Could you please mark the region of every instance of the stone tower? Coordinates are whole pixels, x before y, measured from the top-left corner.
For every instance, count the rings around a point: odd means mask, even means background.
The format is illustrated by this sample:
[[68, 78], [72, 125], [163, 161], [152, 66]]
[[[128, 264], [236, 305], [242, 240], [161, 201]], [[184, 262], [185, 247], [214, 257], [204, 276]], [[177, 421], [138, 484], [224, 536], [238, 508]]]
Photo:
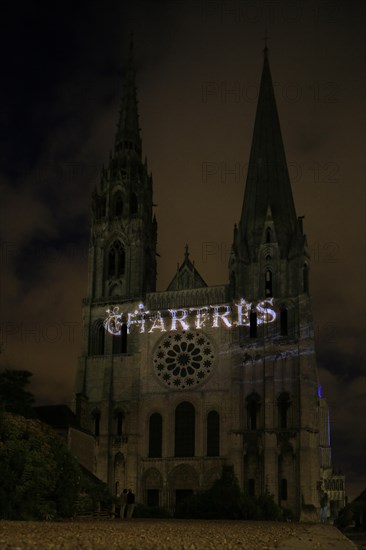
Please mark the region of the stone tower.
[[288, 502], [300, 517], [318, 502], [319, 460], [318, 383], [309, 282], [309, 258], [306, 237], [303, 233], [303, 220], [296, 215], [280, 127], [266, 46], [264, 50], [264, 60], [243, 204], [239, 226], [235, 226], [232, 252], [229, 264], [231, 288], [234, 299], [244, 296], [251, 302], [272, 297], [278, 317], [275, 324], [256, 326], [256, 318], [251, 319], [252, 341], [241, 340], [240, 345], [250, 350], [247, 360], [243, 362], [241, 382], [248, 410], [255, 405], [257, 412], [255, 433], [250, 425], [244, 426], [244, 476], [247, 481], [251, 479], [272, 494], [278, 494], [278, 500], [284, 507]]
[[174, 509], [181, 500], [194, 491], [207, 489], [218, 478], [224, 464], [232, 464], [242, 488], [254, 497], [269, 491], [281, 506], [290, 508], [299, 519], [315, 519], [318, 512], [321, 470], [318, 383], [309, 288], [309, 256], [301, 219], [296, 216], [280, 128], [266, 47], [243, 206], [240, 222], [234, 230], [234, 240], [229, 265], [229, 283], [212, 287], [207, 285], [190, 259], [187, 246], [182, 262], [166, 291], [155, 291], [157, 224], [152, 212], [152, 179], [142, 161], [133, 63], [131, 47], [114, 150], [102, 175], [100, 187], [93, 192], [93, 216], [89, 254], [89, 290], [83, 304], [84, 344], [77, 373], [75, 407], [81, 426], [94, 434], [93, 473], [108, 483], [118, 495], [124, 487], [133, 487], [139, 502]]
[[89, 271], [89, 297], [98, 300], [113, 296], [119, 299], [141, 298], [147, 292], [154, 291], [156, 286], [156, 243], [157, 225], [152, 213], [152, 176], [148, 174], [147, 163], [141, 161], [141, 142], [138, 116], [134, 66], [133, 61], [133, 47], [131, 41], [128, 65], [126, 72], [124, 91], [121, 104], [113, 154], [110, 155], [108, 166], [102, 172], [100, 188], [94, 190], [92, 200], [93, 217], [89, 256], [90, 260]]

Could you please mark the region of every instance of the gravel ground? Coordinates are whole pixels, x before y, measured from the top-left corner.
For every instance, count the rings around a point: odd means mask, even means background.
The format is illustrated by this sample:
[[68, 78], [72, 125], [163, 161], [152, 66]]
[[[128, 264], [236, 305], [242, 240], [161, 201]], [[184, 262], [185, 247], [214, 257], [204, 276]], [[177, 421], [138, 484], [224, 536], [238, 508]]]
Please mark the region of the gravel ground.
[[115, 549], [130, 550], [166, 550], [225, 549], [241, 548], [247, 550], [293, 550], [314, 549], [327, 550], [351, 550], [356, 547], [335, 528], [329, 525], [317, 525], [290, 523], [231, 521], [173, 520], [131, 519], [133, 520], [117, 521], [100, 520], [59, 522], [18, 522], [0, 521], [0, 550], [31, 549], [56, 549], [111, 550]]

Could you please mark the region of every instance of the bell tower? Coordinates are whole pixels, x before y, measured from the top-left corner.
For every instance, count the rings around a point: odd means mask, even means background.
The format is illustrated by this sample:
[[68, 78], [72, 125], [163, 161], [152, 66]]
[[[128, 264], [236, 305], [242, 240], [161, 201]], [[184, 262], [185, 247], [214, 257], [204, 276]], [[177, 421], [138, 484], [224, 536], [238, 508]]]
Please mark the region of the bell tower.
[[103, 323], [106, 316], [106, 310], [117, 305], [123, 309], [132, 310], [150, 293], [156, 290], [156, 257], [157, 223], [153, 211], [153, 186], [152, 175], [148, 173], [147, 160], [142, 161], [142, 150], [139, 123], [133, 54], [133, 44], [131, 39], [127, 66], [125, 71], [123, 91], [113, 150], [110, 154], [107, 165], [103, 167], [99, 186], [94, 189], [92, 195], [92, 219], [89, 245], [88, 290], [87, 296], [83, 301], [83, 347], [78, 366], [74, 406], [81, 427], [94, 435], [96, 444], [93, 454], [93, 473], [107, 482], [114, 491], [119, 492], [118, 484], [137, 486], [135, 481], [126, 479], [126, 445], [129, 440], [129, 456], [135, 456], [134, 443], [127, 433], [136, 433], [136, 424], [125, 401], [122, 389], [128, 384], [123, 378], [140, 355], [138, 341], [131, 335], [127, 338], [126, 324], [122, 328], [121, 335], [113, 339], [105, 330]]
[[142, 299], [147, 292], [156, 291], [156, 249], [157, 227], [156, 219], [152, 212], [152, 175], [148, 174], [147, 161], [142, 162], [141, 153], [141, 145], [133, 55], [133, 44], [131, 38], [129, 55], [113, 153], [111, 153], [107, 167], [103, 167], [99, 189], [94, 189], [92, 197], [92, 224], [89, 255], [89, 298], [96, 300], [113, 298], [113, 300]]
[[[242, 377], [244, 418], [243, 443], [244, 454], [243, 473], [244, 484], [254, 495], [258, 487], [261, 492], [270, 491], [281, 506], [288, 506], [303, 520], [315, 519], [319, 502], [318, 485], [320, 480], [318, 411], [319, 401], [317, 393], [318, 379], [314, 340], [312, 311], [308, 280], [309, 260], [306, 237], [303, 233], [302, 217], [297, 217], [294, 204], [277, 109], [266, 46], [264, 50], [264, 59], [243, 203], [239, 224], [235, 226], [232, 252], [229, 264], [231, 294], [234, 300], [244, 297], [252, 306], [250, 317], [250, 330], [239, 341], [240, 347], [245, 351]], [[270, 302], [277, 315], [276, 322], [267, 326], [260, 324], [253, 306], [262, 300]]]

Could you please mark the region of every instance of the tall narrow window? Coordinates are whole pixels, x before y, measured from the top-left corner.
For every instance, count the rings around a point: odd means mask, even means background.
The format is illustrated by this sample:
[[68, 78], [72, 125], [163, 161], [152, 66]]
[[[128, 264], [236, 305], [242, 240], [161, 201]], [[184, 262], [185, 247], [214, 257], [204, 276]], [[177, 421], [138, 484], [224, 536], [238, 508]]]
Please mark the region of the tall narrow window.
[[271, 228], [269, 227], [267, 227], [266, 232], [266, 243], [271, 243], [272, 241], [272, 235]]
[[97, 438], [100, 434], [100, 420], [101, 416], [100, 411], [94, 411], [93, 414], [94, 432], [94, 434]]
[[109, 276], [113, 277], [115, 276], [116, 266], [116, 260], [115, 251], [114, 247], [112, 247], [109, 253], [108, 262], [108, 272]]
[[280, 482], [280, 499], [283, 500], [287, 500], [287, 480], [283, 478]]
[[258, 419], [260, 407], [260, 398], [258, 394], [254, 393], [247, 397], [247, 413], [248, 425], [248, 429], [252, 430], [256, 430], [258, 427]]
[[272, 297], [272, 271], [268, 269], [265, 273], [265, 296], [268, 297]]
[[207, 417], [207, 456], [219, 456], [220, 452], [220, 419], [218, 411], [211, 411]]
[[114, 195], [113, 199], [112, 214], [114, 217], [118, 217], [122, 216], [123, 210], [123, 202], [122, 193], [118, 192]]
[[112, 345], [112, 354], [115, 355], [121, 354], [123, 353], [127, 353], [127, 327], [126, 323], [123, 323], [121, 327], [121, 334], [119, 335], [115, 335], [113, 336]]
[[159, 413], [155, 413], [150, 416], [149, 423], [149, 458], [158, 458], [162, 457], [162, 418]]
[[127, 324], [125, 323], [123, 323], [121, 329], [121, 353], [127, 353]]
[[308, 267], [306, 263], [305, 263], [303, 267], [303, 291], [304, 293], [308, 293], [309, 291], [309, 278]]
[[111, 278], [117, 278], [123, 275], [125, 270], [125, 253], [124, 249], [122, 245], [119, 241], [115, 241], [110, 248], [108, 256], [108, 276]]
[[116, 414], [116, 435], [118, 436], [122, 436], [123, 432], [123, 425], [124, 417], [123, 412], [119, 411]]
[[284, 336], [288, 334], [288, 313], [286, 308], [284, 307], [283, 307], [280, 312], [280, 331], [282, 336]]
[[113, 335], [112, 338], [112, 354], [114, 355], [118, 355], [122, 353], [121, 348], [121, 335]]
[[138, 213], [138, 204], [137, 197], [135, 193], [133, 193], [131, 194], [130, 203], [130, 214], [135, 215]]
[[278, 412], [279, 428], [282, 429], [287, 429], [288, 427], [288, 410], [290, 406], [290, 398], [288, 393], [284, 392], [278, 398]]
[[105, 214], [105, 205], [106, 207], [105, 199], [102, 199], [98, 197], [97, 196], [94, 203], [94, 207], [95, 215], [97, 220], [101, 219]]
[[256, 338], [257, 336], [257, 312], [256, 314], [255, 310], [251, 310], [250, 315], [250, 338]]
[[190, 457], [194, 456], [195, 450], [195, 410], [192, 404], [188, 402], [183, 402], [176, 407], [175, 416], [175, 457]]
[[256, 430], [257, 426], [257, 409], [255, 401], [251, 401], [248, 406], [248, 410], [249, 428], [252, 430]]

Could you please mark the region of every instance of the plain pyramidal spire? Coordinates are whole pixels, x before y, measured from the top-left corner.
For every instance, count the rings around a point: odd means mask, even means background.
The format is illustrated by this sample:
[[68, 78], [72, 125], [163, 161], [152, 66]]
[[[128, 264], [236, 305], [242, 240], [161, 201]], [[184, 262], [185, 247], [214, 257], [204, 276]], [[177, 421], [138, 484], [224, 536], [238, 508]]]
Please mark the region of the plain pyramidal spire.
[[261, 242], [268, 206], [271, 210], [280, 248], [283, 254], [287, 254], [291, 242], [291, 238], [297, 231], [297, 221], [289, 176], [277, 109], [268, 56], [267, 36], [266, 35], [263, 53], [263, 65], [249, 162], [242, 213], [239, 227], [241, 240], [245, 242], [249, 250], [257, 247]]

